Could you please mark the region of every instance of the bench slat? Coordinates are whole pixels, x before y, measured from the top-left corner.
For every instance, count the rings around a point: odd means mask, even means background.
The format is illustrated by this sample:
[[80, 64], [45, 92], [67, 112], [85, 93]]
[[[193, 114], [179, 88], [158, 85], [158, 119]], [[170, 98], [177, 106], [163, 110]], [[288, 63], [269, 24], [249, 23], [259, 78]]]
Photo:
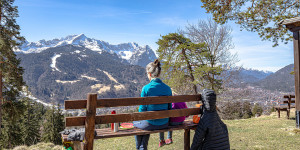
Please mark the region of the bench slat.
[[[158, 104], [171, 103], [182, 102], [199, 101], [201, 100], [201, 96], [200, 94], [198, 95], [187, 95], [169, 96], [149, 97], [129, 98], [116, 98], [102, 99], [98, 99], [97, 102], [97, 108], [110, 107], [130, 106], [141, 105]], [[65, 108], [66, 110], [71, 109], [85, 109], [86, 107], [86, 100], [65, 100]]]
[[284, 98], [295, 98], [295, 95], [284, 95]]
[[[284, 100], [283, 103], [286, 104], [284, 103], [289, 103], [289, 101], [288, 100]], [[295, 103], [295, 100], [291, 100], [291, 103]]]
[[[152, 131], [142, 130], [137, 128], [125, 130], [119, 130], [118, 132], [114, 132], [109, 128], [99, 129], [95, 129], [96, 133], [97, 131], [97, 136], [95, 136], [95, 139], [109, 138], [118, 137], [128, 136], [135, 135], [142, 135], [156, 133], [169, 131], [185, 129], [194, 129], [196, 128], [198, 124], [196, 124], [191, 121], [186, 121], [182, 124], [184, 125], [173, 126], [169, 126], [169, 128], [160, 130], [156, 130]], [[63, 139], [63, 141], [67, 142], [67, 136], [69, 135], [62, 135]]]
[[[103, 124], [110, 123], [125, 122], [141, 120], [158, 119], [164, 118], [175, 117], [194, 115], [200, 114], [200, 108], [188, 108], [186, 109], [167, 110], [163, 111], [152, 111], [140, 112], [132, 113], [116, 114], [102, 115], [96, 116], [95, 120], [95, 124]], [[85, 125], [85, 121], [86, 117], [66, 117], [65, 123], [66, 127], [73, 126], [81, 126]]]

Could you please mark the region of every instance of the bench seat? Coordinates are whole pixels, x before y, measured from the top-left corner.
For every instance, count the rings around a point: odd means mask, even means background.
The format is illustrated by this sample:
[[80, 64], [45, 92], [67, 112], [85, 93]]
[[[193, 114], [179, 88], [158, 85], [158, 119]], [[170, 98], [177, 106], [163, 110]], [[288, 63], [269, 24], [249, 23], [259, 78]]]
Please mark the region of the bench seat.
[[[111, 128], [95, 129], [96, 133], [97, 131], [97, 137], [96, 135], [94, 139], [98, 139], [109, 138], [119, 137], [135, 135], [140, 135], [151, 134], [155, 133], [171, 131], [175, 130], [190, 129], [196, 129], [197, 125], [198, 124], [196, 124], [189, 120], [190, 121], [183, 121], [185, 122], [181, 125], [175, 126], [169, 126], [168, 128], [160, 130], [152, 130], [154, 131], [143, 130], [136, 128], [124, 130], [120, 130], [117, 132], [112, 131]], [[63, 141], [65, 142], [69, 142], [67, 139], [68, 135], [62, 135]]]

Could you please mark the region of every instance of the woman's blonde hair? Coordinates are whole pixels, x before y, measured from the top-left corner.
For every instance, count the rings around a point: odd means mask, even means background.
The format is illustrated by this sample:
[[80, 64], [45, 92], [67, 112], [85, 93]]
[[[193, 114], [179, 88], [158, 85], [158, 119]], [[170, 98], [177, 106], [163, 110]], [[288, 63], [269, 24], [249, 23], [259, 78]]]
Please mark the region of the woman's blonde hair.
[[153, 62], [149, 63], [146, 67], [146, 71], [147, 73], [151, 73], [151, 77], [153, 78], [156, 78], [160, 76], [161, 71], [161, 67], [160, 67], [161, 65], [159, 60], [157, 59]]

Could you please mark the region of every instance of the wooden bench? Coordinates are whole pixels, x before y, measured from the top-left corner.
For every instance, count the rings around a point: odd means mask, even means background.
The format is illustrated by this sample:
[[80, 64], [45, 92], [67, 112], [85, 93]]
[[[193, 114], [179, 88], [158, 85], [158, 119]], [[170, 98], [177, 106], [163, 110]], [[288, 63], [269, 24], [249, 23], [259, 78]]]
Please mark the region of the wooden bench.
[[[185, 121], [183, 125], [175, 126], [169, 126], [169, 128], [161, 130], [148, 131], [135, 128], [127, 130], [120, 130], [117, 132], [111, 131], [110, 128], [99, 129], [95, 129], [95, 124], [104, 124], [113, 123], [128, 122], [142, 120], [159, 119], [164, 118], [186, 116], [192, 115], [196, 115], [200, 114], [200, 108], [191, 108], [172, 110], [155, 111], [139, 112], [130, 113], [114, 114], [100, 115], [96, 116], [96, 108], [106, 108], [111, 107], [130, 106], [156, 104], [172, 103], [175, 102], [182, 102], [201, 101], [201, 95], [191, 95], [169, 96], [151, 97], [129, 98], [119, 98], [101, 99], [97, 99], [97, 94], [88, 94], [87, 100], [65, 100], [65, 110], [74, 109], [86, 109], [86, 116], [68, 117], [65, 118], [65, 127], [78, 126], [85, 126], [85, 135], [84, 142], [80, 141], [73, 141], [74, 145], [74, 149], [93, 150], [93, 143], [94, 139], [110, 138], [137, 135], [142, 135], [163, 132], [177, 130], [184, 130], [184, 150], [190, 150], [190, 129], [196, 129], [197, 125], [190, 121]], [[71, 142], [67, 140], [67, 135], [62, 135], [63, 142]], [[98, 134], [94, 137], [94, 131]]]
[[290, 110], [291, 108], [295, 108], [295, 106], [291, 104], [295, 103], [295, 95], [284, 95], [284, 99], [285, 98], [287, 99], [283, 101], [283, 104], [287, 104], [288, 105], [283, 105], [275, 106], [274, 108], [277, 110], [278, 114], [278, 118], [280, 118], [280, 111], [285, 111], [287, 112], [287, 116], [289, 119], [290, 114]]

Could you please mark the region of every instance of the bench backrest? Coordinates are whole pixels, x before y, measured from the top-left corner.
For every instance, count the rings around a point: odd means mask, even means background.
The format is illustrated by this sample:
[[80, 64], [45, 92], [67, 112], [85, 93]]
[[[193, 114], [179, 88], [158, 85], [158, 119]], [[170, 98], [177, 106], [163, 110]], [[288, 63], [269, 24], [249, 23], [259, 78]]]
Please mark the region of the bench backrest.
[[88, 94], [87, 100], [65, 100], [65, 110], [72, 109], [86, 109], [86, 116], [82, 117], [81, 116], [75, 117], [65, 117], [65, 127], [76, 126], [85, 126], [85, 140], [84, 149], [87, 150], [93, 149], [94, 134], [95, 124], [101, 124], [122, 122], [142, 120], [157, 119], [172, 117], [176, 117], [200, 114], [200, 108], [192, 108], [172, 110], [156, 111], [139, 112], [133, 113], [113, 114], [101, 115], [96, 116], [96, 109], [99, 108], [111, 107], [130, 106], [140, 105], [159, 104], [179, 102], [183, 102], [200, 101], [201, 99], [201, 95], [192, 95], [170, 96], [151, 97], [131, 98], [119, 98], [101, 99], [97, 99], [97, 94]]
[[93, 121], [97, 124], [102, 124], [122, 122], [142, 120], [157, 119], [172, 117], [178, 117], [182, 116], [195, 115], [200, 113], [200, 108], [192, 108], [172, 110], [156, 111], [139, 112], [131, 113], [113, 114], [101, 115], [96, 116], [96, 108], [114, 107], [127, 106], [144, 105], [155, 104], [172, 103], [177, 102], [182, 102], [201, 101], [201, 95], [190, 95], [168, 96], [150, 97], [128, 98], [117, 98], [101, 99], [97, 99], [97, 94], [88, 94], [87, 100], [65, 100], [65, 110], [74, 109], [87, 109], [87, 113], [86, 116], [70, 117], [66, 117], [65, 121], [66, 127], [73, 126], [82, 126], [86, 125], [86, 121], [88, 117], [92, 117]]

